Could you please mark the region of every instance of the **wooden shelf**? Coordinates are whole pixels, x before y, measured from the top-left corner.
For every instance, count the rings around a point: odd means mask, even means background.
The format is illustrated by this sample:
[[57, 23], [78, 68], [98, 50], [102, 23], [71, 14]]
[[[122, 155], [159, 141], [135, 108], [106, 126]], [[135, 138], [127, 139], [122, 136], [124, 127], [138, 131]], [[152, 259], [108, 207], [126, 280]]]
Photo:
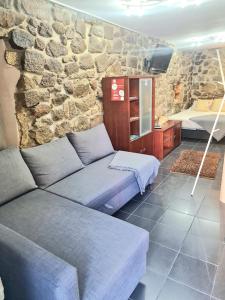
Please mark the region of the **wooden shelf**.
[[130, 97], [129, 100], [131, 102], [135, 101], [139, 101], [139, 98], [137, 97]]
[[130, 119], [130, 123], [137, 121], [141, 118], [137, 117], [131, 117]]
[[132, 135], [134, 136], [130, 136], [130, 142], [132, 142], [137, 140], [141, 137], [139, 136], [138, 136]]

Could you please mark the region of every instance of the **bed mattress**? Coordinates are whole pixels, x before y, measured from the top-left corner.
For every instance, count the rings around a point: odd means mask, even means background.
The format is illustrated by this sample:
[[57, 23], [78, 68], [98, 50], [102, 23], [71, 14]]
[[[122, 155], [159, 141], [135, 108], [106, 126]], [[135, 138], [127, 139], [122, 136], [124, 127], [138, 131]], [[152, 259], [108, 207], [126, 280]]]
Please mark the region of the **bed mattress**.
[[[170, 120], [178, 120], [182, 121], [182, 129], [197, 130], [204, 130], [202, 127], [190, 119], [194, 117], [205, 116], [211, 114], [209, 115], [218, 114], [215, 112], [199, 112], [191, 110], [185, 110], [181, 112], [170, 116], [167, 118]], [[225, 117], [225, 112], [220, 113], [223, 114]]]

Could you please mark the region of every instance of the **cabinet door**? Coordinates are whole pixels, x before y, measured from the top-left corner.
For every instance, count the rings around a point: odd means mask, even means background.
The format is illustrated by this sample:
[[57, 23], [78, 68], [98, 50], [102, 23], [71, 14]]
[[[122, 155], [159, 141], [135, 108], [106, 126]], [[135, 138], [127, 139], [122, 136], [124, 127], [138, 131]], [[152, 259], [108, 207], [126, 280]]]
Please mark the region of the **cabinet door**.
[[143, 136], [152, 131], [152, 79], [140, 79], [139, 84], [139, 105], [140, 112], [139, 110], [140, 116], [140, 135]]
[[176, 148], [179, 144], [180, 146], [181, 140], [181, 123], [177, 124], [174, 128], [174, 145]]

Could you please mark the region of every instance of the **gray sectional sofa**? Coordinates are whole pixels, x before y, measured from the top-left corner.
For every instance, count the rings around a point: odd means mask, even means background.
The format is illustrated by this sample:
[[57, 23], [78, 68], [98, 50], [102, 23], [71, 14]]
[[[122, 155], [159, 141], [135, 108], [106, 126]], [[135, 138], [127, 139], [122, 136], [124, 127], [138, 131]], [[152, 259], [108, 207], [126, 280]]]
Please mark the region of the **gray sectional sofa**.
[[94, 129], [81, 134], [77, 134], [62, 138], [45, 145], [20, 151], [16, 149], [8, 149], [0, 151], [0, 273], [5, 289], [6, 299], [13, 300], [127, 300], [145, 271], [147, 254], [149, 243], [148, 233], [144, 230], [108, 215], [112, 214], [139, 192], [138, 186], [132, 173], [127, 171], [112, 170], [107, 167], [115, 154], [104, 127], [100, 125]]

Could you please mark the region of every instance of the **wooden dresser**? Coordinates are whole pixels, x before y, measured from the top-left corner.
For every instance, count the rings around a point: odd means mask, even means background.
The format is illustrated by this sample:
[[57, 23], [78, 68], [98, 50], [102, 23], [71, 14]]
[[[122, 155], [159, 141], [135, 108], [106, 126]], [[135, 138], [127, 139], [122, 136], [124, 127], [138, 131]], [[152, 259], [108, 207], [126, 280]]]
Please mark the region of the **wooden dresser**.
[[168, 121], [159, 129], [154, 129], [153, 149], [153, 153], [157, 158], [161, 160], [181, 143], [181, 121]]

